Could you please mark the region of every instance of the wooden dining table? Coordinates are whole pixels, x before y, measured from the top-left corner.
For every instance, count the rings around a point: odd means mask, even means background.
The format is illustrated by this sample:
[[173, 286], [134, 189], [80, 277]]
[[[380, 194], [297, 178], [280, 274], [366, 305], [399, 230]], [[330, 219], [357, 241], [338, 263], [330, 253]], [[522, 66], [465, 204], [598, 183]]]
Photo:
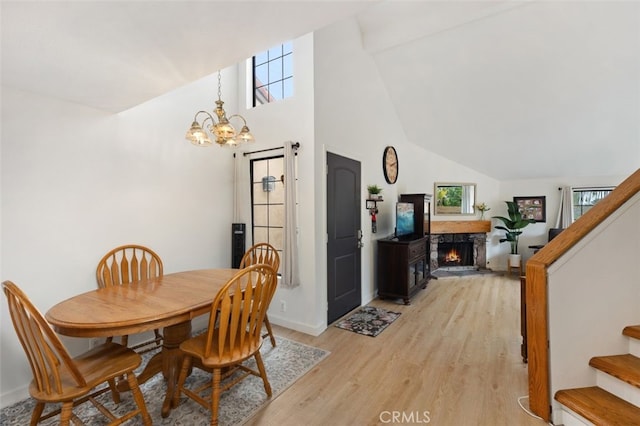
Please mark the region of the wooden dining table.
[[[171, 398], [175, 389], [179, 367], [179, 345], [191, 336], [191, 319], [210, 312], [212, 301], [220, 289], [239, 271], [235, 269], [205, 269], [168, 274], [155, 278], [135, 282], [130, 284], [97, 289], [67, 299], [50, 308], [45, 316], [56, 332], [66, 336], [90, 338], [128, 335], [160, 328], [164, 328], [162, 349], [149, 360], [138, 379], [141, 384], [161, 371], [167, 381], [167, 388], [161, 414], [164, 418], [169, 414]], [[118, 386], [124, 390], [127, 386], [126, 381], [122, 381]]]

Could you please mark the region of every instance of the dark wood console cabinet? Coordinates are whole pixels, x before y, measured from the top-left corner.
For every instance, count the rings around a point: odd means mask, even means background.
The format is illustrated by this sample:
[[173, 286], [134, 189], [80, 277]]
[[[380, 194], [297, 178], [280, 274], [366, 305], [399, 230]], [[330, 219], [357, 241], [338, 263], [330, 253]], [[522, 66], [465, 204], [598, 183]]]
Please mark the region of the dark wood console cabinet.
[[429, 279], [428, 256], [429, 236], [424, 236], [408, 241], [396, 240], [392, 238], [378, 240], [378, 297], [383, 298], [402, 298], [405, 304], [410, 304], [410, 298], [420, 289], [426, 288]]

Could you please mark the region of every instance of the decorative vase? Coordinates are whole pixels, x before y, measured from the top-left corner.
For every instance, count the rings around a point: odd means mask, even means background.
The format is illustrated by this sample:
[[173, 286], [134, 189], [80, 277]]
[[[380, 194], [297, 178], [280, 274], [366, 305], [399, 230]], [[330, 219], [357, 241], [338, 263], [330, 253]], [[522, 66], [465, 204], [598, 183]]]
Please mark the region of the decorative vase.
[[482, 211], [479, 213], [481, 213], [480, 216], [480, 220], [483, 220], [484, 218], [484, 213], [486, 212]]

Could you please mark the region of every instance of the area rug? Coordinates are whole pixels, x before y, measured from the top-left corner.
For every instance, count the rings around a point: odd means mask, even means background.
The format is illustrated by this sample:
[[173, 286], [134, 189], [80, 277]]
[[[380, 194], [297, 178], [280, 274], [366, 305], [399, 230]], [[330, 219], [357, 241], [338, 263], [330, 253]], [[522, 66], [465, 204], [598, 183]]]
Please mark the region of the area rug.
[[373, 337], [377, 336], [400, 316], [400, 313], [392, 312], [379, 307], [364, 306], [347, 318], [342, 320], [335, 324], [336, 327], [351, 331], [356, 333]]
[[[270, 400], [265, 394], [262, 381], [259, 377], [251, 376], [221, 394], [219, 420], [219, 425], [242, 425], [247, 421], [260, 409], [278, 396], [327, 356], [329, 351], [309, 346], [281, 337], [277, 337], [277, 345], [274, 349], [267, 340], [263, 345], [261, 352], [273, 394]], [[160, 413], [165, 391], [165, 384], [162, 375], [158, 375], [141, 386], [147, 407], [154, 425], [186, 425], [193, 426], [210, 424], [210, 412], [191, 400], [183, 396], [180, 405], [171, 411], [167, 418], [162, 418]], [[34, 404], [31, 398], [0, 410], [0, 423], [4, 426], [21, 426], [29, 423]], [[87, 425], [102, 425], [108, 423], [92, 404], [86, 403], [74, 409], [74, 413]], [[117, 415], [132, 409], [134, 404], [130, 393], [122, 393], [122, 402], [115, 409], [109, 393], [101, 395], [98, 399]], [[195, 368], [188, 380], [188, 386], [198, 382], [210, 381], [210, 375]], [[59, 415], [41, 422], [40, 425], [58, 425]], [[132, 424], [141, 424], [137, 416]], [[251, 358], [251, 366], [255, 368], [255, 362]]]

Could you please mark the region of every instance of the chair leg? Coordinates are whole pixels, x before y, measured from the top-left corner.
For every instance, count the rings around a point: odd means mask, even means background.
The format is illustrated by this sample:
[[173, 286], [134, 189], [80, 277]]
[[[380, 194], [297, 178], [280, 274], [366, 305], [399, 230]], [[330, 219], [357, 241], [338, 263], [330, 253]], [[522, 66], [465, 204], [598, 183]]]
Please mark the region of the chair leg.
[[143, 423], [146, 426], [150, 426], [152, 422], [151, 418], [147, 410], [144, 398], [140, 389], [135, 375], [133, 371], [130, 371], [126, 374], [129, 387], [133, 395], [134, 400], [140, 411]]
[[61, 409], [60, 418], [60, 425], [63, 426], [68, 426], [72, 415], [73, 403], [73, 401], [68, 401], [64, 402]]
[[[120, 344], [125, 347], [129, 346], [128, 345], [128, 335], [123, 335], [121, 336], [120, 337]], [[112, 390], [112, 392], [114, 402], [119, 403], [120, 401], [120, 397], [118, 396], [116, 397], [113, 391], [114, 388], [112, 388], [110, 382], [109, 385]], [[123, 381], [125, 380], [125, 376], [124, 375], [117, 377], [117, 382]], [[107, 341], [109, 343], [113, 341], [113, 337], [109, 337], [108, 336]]]
[[159, 329], [154, 329], [154, 333], [156, 342], [156, 346], [158, 346], [158, 347], [162, 345], [162, 338], [163, 338], [159, 331]]
[[174, 391], [174, 395], [172, 397], [172, 401], [171, 408], [175, 408], [178, 406], [183, 387], [187, 377], [191, 368], [192, 359], [191, 356], [184, 354], [182, 364], [179, 375], [178, 381]]
[[256, 363], [261, 377], [264, 385], [265, 391], [268, 397], [272, 397], [272, 389], [267, 377], [266, 372], [261, 355], [259, 351], [258, 350], [255, 354]]
[[31, 426], [35, 426], [37, 425], [45, 407], [45, 403], [41, 402], [37, 402], [32, 413], [30, 424]]
[[267, 334], [263, 335], [263, 339], [268, 334], [270, 338], [270, 340], [272, 347], [276, 347], [276, 342], [275, 337], [273, 333], [271, 325], [269, 320], [267, 314], [265, 314], [264, 321], [264, 325], [266, 326], [267, 330]]
[[119, 391], [117, 389], [115, 379], [112, 379], [107, 382], [111, 391], [112, 397], [113, 400], [115, 404], [119, 404], [121, 400], [120, 397]]
[[221, 393], [220, 389], [221, 371], [218, 367], [212, 371], [212, 387], [211, 410], [211, 417], [210, 426], [218, 425], [218, 414], [220, 394]]

